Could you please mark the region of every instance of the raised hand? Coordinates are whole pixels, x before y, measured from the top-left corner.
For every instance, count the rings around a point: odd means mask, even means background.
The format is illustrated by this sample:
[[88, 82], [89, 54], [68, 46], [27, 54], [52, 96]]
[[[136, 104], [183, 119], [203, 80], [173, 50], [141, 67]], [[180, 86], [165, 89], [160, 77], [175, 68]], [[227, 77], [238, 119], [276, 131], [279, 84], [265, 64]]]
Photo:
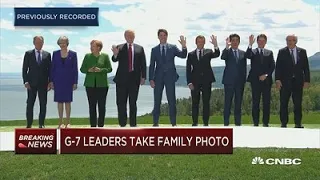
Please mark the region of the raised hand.
[[226, 39], [226, 48], [228, 48], [232, 45], [231, 44], [229, 37]]
[[111, 50], [112, 50], [114, 56], [117, 56], [119, 52], [119, 48], [115, 45], [113, 45]]
[[210, 44], [211, 42], [214, 46], [215, 47], [219, 46], [217, 44], [217, 37], [213, 35], [209, 38], [211, 38]]
[[182, 34], [180, 37], [180, 40], [178, 40], [179, 42], [182, 46], [182, 47], [186, 47], [186, 36], [185, 38]]
[[250, 35], [249, 38], [249, 45], [252, 46], [255, 41], [254, 35]]

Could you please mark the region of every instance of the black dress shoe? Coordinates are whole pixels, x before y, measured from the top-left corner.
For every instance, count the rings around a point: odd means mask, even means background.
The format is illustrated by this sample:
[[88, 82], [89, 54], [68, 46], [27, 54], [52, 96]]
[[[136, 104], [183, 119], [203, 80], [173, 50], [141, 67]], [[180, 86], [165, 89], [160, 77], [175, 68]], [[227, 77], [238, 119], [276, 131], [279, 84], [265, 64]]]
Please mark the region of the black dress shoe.
[[44, 125], [40, 125], [39, 128], [45, 128], [45, 126]]
[[281, 125], [281, 128], [287, 128], [287, 126], [285, 125]]
[[172, 127], [176, 127], [177, 125], [176, 124], [172, 124]]
[[192, 124], [193, 127], [198, 126], [198, 124]]
[[130, 127], [137, 127], [137, 125], [130, 125]]
[[26, 128], [31, 128], [31, 126], [26, 126]]
[[207, 124], [202, 125], [206, 127], [210, 125]]
[[293, 128], [305, 128], [301, 125], [297, 125]]
[[254, 124], [255, 128], [256, 127], [260, 126], [258, 124]]
[[263, 127], [269, 127], [269, 125], [265, 124], [264, 123]]
[[153, 127], [159, 127], [159, 124], [153, 124]]

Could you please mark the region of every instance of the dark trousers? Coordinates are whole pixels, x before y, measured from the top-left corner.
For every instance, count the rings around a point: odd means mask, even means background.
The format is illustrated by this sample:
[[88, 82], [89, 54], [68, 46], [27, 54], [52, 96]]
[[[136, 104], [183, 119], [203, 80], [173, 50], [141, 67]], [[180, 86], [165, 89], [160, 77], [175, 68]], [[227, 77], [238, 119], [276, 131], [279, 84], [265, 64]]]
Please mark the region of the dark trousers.
[[227, 126], [229, 125], [229, 121], [231, 110], [233, 97], [235, 97], [234, 100], [234, 111], [235, 125], [240, 126], [241, 124], [241, 112], [243, 96], [244, 88], [244, 84], [226, 85], [225, 83], [224, 87], [224, 91], [225, 95], [224, 100], [224, 125]]
[[209, 121], [210, 106], [211, 90], [212, 85], [211, 83], [208, 83], [204, 84], [194, 85], [194, 90], [191, 91], [192, 101], [192, 114], [193, 124], [191, 125], [195, 126], [198, 125], [199, 108], [200, 98], [200, 93], [202, 93], [203, 112], [203, 123], [206, 127], [208, 125]]
[[118, 119], [119, 125], [124, 128], [127, 124], [127, 101], [129, 97], [129, 112], [130, 118], [129, 116], [130, 122], [130, 126], [134, 128], [137, 124], [136, 120], [137, 112], [137, 106], [136, 104], [138, 96], [139, 88], [139, 84], [137, 84], [135, 80], [132, 80], [125, 84], [116, 83], [116, 99], [118, 111]]
[[153, 123], [154, 125], [158, 125], [159, 122], [160, 110], [161, 103], [163, 91], [163, 90], [165, 86], [167, 99], [168, 100], [169, 110], [170, 121], [172, 125], [176, 125], [176, 102], [175, 85], [175, 81], [171, 80], [164, 80], [163, 79], [155, 81], [154, 96], [154, 100], [153, 119]]
[[27, 103], [26, 112], [27, 124], [27, 128], [31, 128], [33, 122], [33, 118], [34, 104], [38, 93], [39, 104], [40, 106], [39, 121], [39, 127], [43, 126], [46, 115], [47, 103], [47, 85], [43, 85], [41, 86], [31, 87], [31, 88], [27, 90]]
[[303, 89], [303, 85], [301, 82], [297, 82], [294, 78], [291, 81], [287, 82], [282, 82], [282, 86], [280, 92], [280, 117], [281, 123], [283, 127], [287, 127], [286, 126], [288, 122], [288, 105], [290, 97], [292, 97], [294, 108], [294, 122], [296, 126], [301, 126], [302, 114], [302, 101]]
[[[103, 127], [104, 125], [106, 110], [106, 100], [108, 92], [108, 87], [86, 87], [86, 90], [88, 101], [89, 106], [90, 122], [91, 127], [99, 127]], [[97, 114], [96, 109], [97, 111], [97, 106], [98, 104], [99, 117], [97, 123]]]
[[262, 94], [263, 108], [263, 119], [262, 121], [264, 126], [268, 126], [270, 117], [270, 108], [271, 88], [271, 84], [267, 79], [264, 81], [253, 82], [251, 83], [252, 95], [252, 113], [253, 123], [256, 127], [257, 126], [259, 125], [260, 111], [260, 102], [261, 96]]

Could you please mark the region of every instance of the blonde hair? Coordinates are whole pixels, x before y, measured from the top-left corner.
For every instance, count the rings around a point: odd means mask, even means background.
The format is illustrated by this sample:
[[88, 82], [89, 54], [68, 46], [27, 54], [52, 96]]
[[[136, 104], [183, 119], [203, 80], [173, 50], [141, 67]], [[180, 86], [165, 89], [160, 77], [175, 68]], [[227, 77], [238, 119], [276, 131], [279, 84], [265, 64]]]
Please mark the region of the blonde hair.
[[98, 48], [99, 46], [100, 50], [101, 51], [103, 47], [103, 45], [102, 41], [97, 40], [93, 40], [89, 43], [92, 45], [92, 44], [96, 44]]
[[124, 34], [125, 35], [128, 33], [133, 33], [131, 34], [135, 35], [135, 32], [132, 30], [129, 29], [125, 31]]

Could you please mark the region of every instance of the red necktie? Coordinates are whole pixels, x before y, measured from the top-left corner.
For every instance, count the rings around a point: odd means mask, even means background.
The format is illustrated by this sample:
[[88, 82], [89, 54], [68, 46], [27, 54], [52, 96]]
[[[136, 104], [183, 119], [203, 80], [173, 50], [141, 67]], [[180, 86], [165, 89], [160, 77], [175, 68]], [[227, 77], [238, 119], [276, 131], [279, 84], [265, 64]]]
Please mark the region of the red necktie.
[[133, 45], [129, 44], [128, 57], [129, 58], [128, 62], [129, 64], [128, 63], [129, 71], [130, 72], [132, 72], [132, 46]]

